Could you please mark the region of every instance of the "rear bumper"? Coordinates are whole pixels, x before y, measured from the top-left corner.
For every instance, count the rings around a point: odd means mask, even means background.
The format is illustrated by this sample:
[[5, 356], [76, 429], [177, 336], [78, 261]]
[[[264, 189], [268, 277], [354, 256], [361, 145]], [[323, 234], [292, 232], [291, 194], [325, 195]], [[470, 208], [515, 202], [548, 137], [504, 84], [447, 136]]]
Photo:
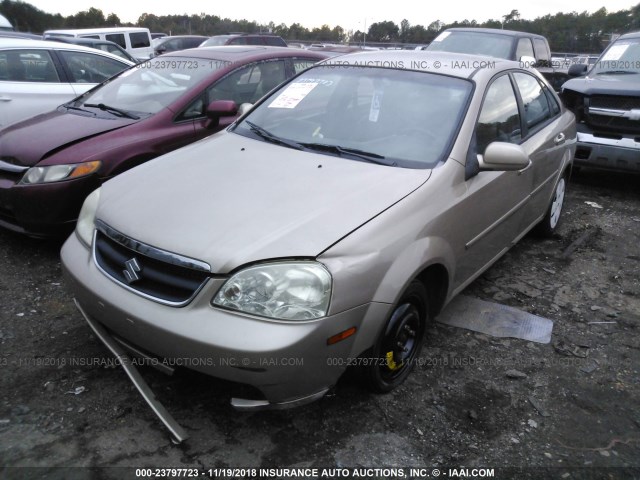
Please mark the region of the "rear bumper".
[[619, 139], [601, 137], [589, 132], [578, 132], [578, 139], [575, 157], [574, 161], [574, 165], [610, 170], [640, 173], [640, 141], [640, 137], [624, 136]]

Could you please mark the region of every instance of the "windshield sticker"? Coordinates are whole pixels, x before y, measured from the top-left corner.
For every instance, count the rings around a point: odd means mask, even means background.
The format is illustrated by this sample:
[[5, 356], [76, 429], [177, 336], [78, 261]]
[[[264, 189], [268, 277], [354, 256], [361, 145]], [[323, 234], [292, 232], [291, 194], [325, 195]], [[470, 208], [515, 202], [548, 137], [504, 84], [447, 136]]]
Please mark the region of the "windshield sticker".
[[379, 116], [383, 95], [383, 91], [378, 90], [374, 92], [374, 94], [372, 98], [369, 116], [369, 122], [377, 122]]
[[601, 60], [602, 61], [612, 61], [619, 60], [624, 53], [628, 48], [630, 44], [620, 44], [616, 45], [613, 45], [607, 52]]
[[319, 84], [317, 83], [308, 83], [291, 83], [267, 108], [286, 108], [291, 109], [296, 108], [299, 103]]
[[445, 40], [450, 34], [450, 32], [443, 32], [434, 40], [432, 41], [437, 42], [439, 42]]

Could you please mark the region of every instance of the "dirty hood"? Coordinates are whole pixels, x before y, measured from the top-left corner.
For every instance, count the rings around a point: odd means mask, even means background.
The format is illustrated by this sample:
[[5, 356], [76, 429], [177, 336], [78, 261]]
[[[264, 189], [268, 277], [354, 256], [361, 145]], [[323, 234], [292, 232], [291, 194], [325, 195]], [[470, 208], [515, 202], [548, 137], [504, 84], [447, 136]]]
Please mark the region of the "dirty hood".
[[607, 95], [640, 97], [640, 74], [613, 74], [607, 75], [602, 74], [572, 79], [562, 85], [563, 90], [571, 90], [584, 95], [595, 95], [602, 94]]
[[[93, 117], [68, 113], [62, 106], [55, 110], [12, 125], [0, 131], [0, 158], [8, 160], [17, 165], [33, 166], [52, 153], [87, 138], [119, 128], [138, 121], [134, 119]], [[71, 164], [73, 159], [68, 159]]]
[[388, 167], [277, 146], [231, 133], [223, 132], [144, 164], [103, 184], [97, 218], [130, 237], [159, 248], [207, 262], [215, 273], [226, 273], [244, 264], [265, 259], [301, 257], [315, 257], [336, 242], [415, 190], [429, 178], [431, 171]]

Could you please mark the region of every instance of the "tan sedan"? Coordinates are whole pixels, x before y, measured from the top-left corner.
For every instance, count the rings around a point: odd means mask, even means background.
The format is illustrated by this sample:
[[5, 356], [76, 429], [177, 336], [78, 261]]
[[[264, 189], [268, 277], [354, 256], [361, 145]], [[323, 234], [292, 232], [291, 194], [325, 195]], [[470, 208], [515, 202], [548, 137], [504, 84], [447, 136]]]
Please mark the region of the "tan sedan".
[[[122, 345], [166, 365], [173, 363], [256, 387], [262, 396], [231, 401], [238, 408], [283, 408], [319, 399], [332, 387], [348, 366], [359, 366], [374, 391], [389, 391], [405, 381], [423, 344], [427, 324], [457, 294], [534, 227], [549, 235], [558, 225], [576, 140], [575, 119], [536, 70], [523, 70], [514, 62], [462, 55], [397, 51], [359, 53], [329, 60], [304, 71], [268, 95], [226, 131], [166, 155], [107, 182], [86, 200], [76, 231], [62, 248], [63, 264], [78, 303], [88, 322], [108, 345]], [[218, 115], [231, 114], [234, 105], [219, 104]]]

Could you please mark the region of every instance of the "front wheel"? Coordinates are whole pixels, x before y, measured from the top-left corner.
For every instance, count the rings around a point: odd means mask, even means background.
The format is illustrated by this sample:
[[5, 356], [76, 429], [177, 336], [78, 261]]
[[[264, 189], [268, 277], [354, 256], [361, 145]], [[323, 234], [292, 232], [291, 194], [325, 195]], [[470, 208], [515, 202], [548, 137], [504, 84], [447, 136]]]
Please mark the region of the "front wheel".
[[428, 310], [428, 297], [426, 289], [422, 283], [414, 280], [409, 286], [402, 296], [392, 312], [391, 316], [370, 352], [369, 364], [364, 367], [364, 378], [368, 387], [372, 390], [379, 393], [389, 392], [404, 382], [411, 371], [422, 346], [429, 317]]
[[564, 202], [567, 179], [566, 174], [563, 174], [557, 182], [552, 199], [545, 216], [542, 220], [536, 227], [535, 231], [541, 236], [550, 237], [554, 234], [559, 224]]

